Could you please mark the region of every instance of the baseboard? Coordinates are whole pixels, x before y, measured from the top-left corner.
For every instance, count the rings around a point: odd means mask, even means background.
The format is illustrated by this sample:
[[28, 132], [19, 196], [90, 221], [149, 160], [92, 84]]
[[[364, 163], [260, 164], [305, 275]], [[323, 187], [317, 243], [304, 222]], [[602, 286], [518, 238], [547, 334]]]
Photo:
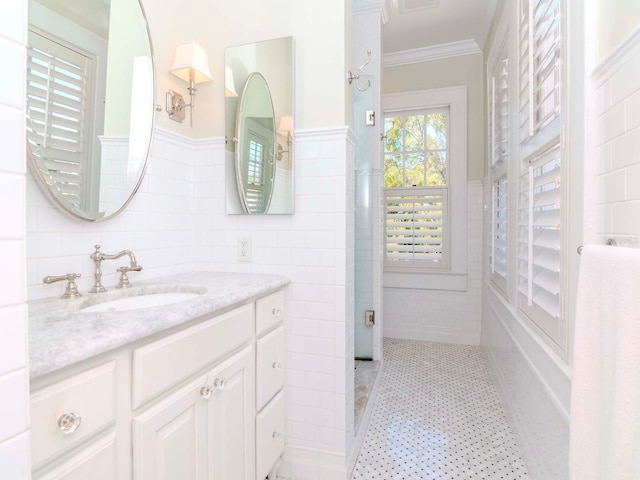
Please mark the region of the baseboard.
[[345, 455], [334, 452], [325, 451], [287, 444], [280, 469], [278, 473], [278, 480], [347, 480], [347, 468]]

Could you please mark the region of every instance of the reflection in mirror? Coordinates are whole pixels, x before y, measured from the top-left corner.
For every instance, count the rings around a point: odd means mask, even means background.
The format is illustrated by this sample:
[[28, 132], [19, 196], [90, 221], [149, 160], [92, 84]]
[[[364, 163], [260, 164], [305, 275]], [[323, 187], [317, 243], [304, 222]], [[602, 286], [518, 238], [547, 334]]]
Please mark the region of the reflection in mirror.
[[265, 79], [260, 73], [255, 72], [250, 75], [245, 84], [238, 109], [237, 118], [236, 136], [237, 140], [235, 165], [237, 185], [244, 212], [252, 214], [268, 212], [272, 197], [275, 177], [277, 156], [275, 138], [275, 123], [273, 105], [269, 87]]
[[[294, 209], [293, 174], [294, 157], [293, 138], [294, 131], [293, 104], [293, 37], [287, 37], [227, 48], [225, 54], [226, 166], [226, 212], [230, 214], [254, 213], [275, 214], [292, 214]], [[272, 103], [272, 116], [269, 122], [266, 104], [267, 95]], [[273, 140], [267, 135], [266, 131], [272, 131]]]
[[139, 186], [144, 172], [153, 127], [154, 89], [152, 50], [145, 17], [139, 0], [30, 0], [27, 58], [27, 119], [28, 163], [41, 188], [51, 201], [65, 212], [77, 218], [95, 222], [111, 218], [125, 207]]

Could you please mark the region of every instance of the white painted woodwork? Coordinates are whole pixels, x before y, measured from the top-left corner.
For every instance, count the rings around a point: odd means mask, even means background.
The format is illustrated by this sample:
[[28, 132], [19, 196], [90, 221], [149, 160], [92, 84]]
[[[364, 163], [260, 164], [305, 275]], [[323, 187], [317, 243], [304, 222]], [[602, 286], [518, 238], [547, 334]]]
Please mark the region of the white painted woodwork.
[[136, 408], [154, 396], [192, 374], [246, 342], [250, 340], [252, 334], [253, 304], [248, 304], [200, 324], [137, 349], [133, 352], [133, 408]]
[[281, 390], [272, 400], [256, 417], [256, 464], [257, 480], [264, 480], [281, 455], [284, 449], [284, 426], [285, 422], [284, 399], [284, 394]]
[[257, 383], [256, 400], [256, 406], [258, 411], [262, 409], [271, 398], [283, 387], [284, 379], [285, 341], [284, 326], [280, 327], [261, 338], [257, 340], [256, 361], [256, 375], [259, 380]]
[[219, 366], [208, 375], [208, 384], [215, 384], [215, 379], [224, 380], [224, 388], [215, 390], [208, 402], [207, 409], [208, 414], [207, 429], [209, 473], [207, 478], [218, 479], [252, 480], [255, 472], [254, 462], [255, 452], [254, 440], [255, 436], [254, 415], [255, 378], [253, 349], [248, 347]]
[[41, 476], [36, 476], [37, 480], [117, 480], [116, 463], [116, 435], [112, 432], [103, 438], [78, 453], [56, 468]]
[[284, 290], [280, 290], [276, 292], [260, 299], [256, 301], [256, 335], [260, 336], [267, 331], [283, 321], [284, 317]]
[[177, 480], [206, 479], [206, 466], [206, 400], [200, 395], [200, 388], [206, 384], [206, 376], [201, 376], [142, 414], [133, 419], [133, 457], [134, 479], [139, 480], [173, 479]]
[[[52, 457], [80, 443], [88, 437], [115, 420], [116, 415], [115, 402], [115, 361], [110, 361], [104, 364], [84, 371], [62, 381], [53, 384], [31, 395], [31, 448], [32, 464], [36, 467]], [[75, 432], [65, 435], [58, 426], [59, 416], [72, 412], [81, 416], [81, 424]]]

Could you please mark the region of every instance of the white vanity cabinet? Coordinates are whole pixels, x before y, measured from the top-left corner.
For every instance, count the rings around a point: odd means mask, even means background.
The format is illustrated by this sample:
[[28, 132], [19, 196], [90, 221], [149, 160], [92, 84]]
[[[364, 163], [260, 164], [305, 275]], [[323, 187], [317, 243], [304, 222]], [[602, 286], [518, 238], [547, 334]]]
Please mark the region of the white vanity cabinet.
[[284, 290], [280, 290], [218, 314], [211, 314], [165, 333], [156, 334], [32, 380], [31, 413], [32, 470], [34, 480], [157, 480], [254, 480], [275, 479], [275, 469], [284, 450]]

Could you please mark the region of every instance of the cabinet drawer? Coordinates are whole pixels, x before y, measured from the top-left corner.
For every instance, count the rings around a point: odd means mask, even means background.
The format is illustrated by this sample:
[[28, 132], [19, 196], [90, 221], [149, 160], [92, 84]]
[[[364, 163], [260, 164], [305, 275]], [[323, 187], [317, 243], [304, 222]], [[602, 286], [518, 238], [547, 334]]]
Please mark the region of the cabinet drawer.
[[251, 339], [253, 326], [253, 305], [249, 304], [185, 330], [137, 349], [133, 353], [133, 408], [137, 408], [141, 404], [219, 358], [227, 354]]
[[283, 321], [284, 317], [284, 290], [280, 290], [256, 301], [256, 335], [260, 335], [274, 326]]
[[116, 435], [112, 432], [106, 437], [96, 442], [54, 469], [42, 475], [34, 475], [34, 480], [117, 480], [116, 439]]
[[[45, 461], [64, 450], [80, 443], [90, 435], [114, 421], [115, 417], [115, 362], [112, 361], [87, 370], [55, 384], [46, 387], [32, 394], [31, 399], [31, 447], [32, 463], [36, 468]], [[63, 420], [66, 416], [67, 423], [66, 434]], [[73, 421], [72, 417], [76, 415], [77, 419]]]
[[281, 389], [284, 383], [284, 368], [285, 342], [284, 327], [280, 326], [275, 330], [257, 341], [256, 374], [257, 384], [256, 407], [258, 411]]
[[285, 425], [284, 408], [284, 395], [282, 391], [256, 416], [256, 479], [263, 479], [267, 476], [278, 459], [282, 454], [284, 450], [284, 429]]

